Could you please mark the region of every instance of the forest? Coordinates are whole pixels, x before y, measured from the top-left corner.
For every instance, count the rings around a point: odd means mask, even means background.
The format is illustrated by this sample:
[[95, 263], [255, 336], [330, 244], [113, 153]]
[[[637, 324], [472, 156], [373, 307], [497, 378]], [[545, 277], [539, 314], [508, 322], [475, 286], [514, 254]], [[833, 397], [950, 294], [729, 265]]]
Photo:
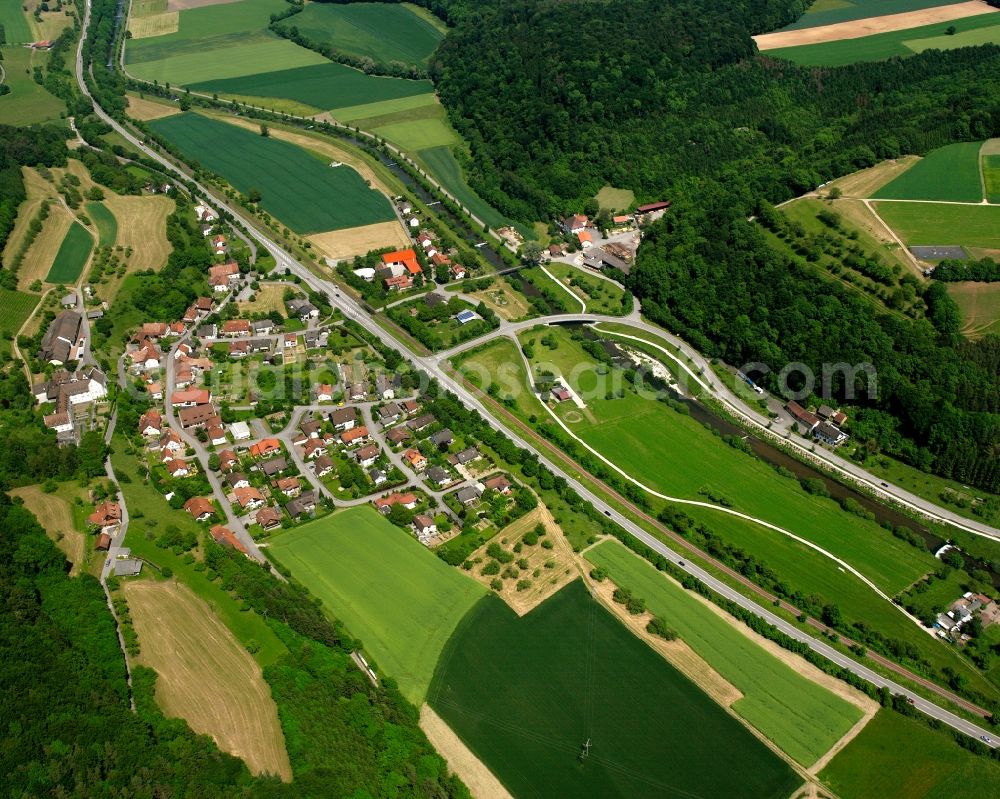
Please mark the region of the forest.
[[[807, 192], [830, 179], [906, 153], [921, 153], [956, 140], [980, 140], [1000, 133], [1000, 47], [985, 46], [837, 68], [805, 68], [757, 54], [750, 35], [794, 19], [804, 6], [798, 2], [719, 4], [696, 0], [667, 4], [637, 0], [571, 4], [456, 0], [447, 7], [456, 24], [437, 50], [430, 69], [453, 124], [471, 144], [470, 180], [479, 193], [506, 214], [521, 220], [550, 219], [579, 210], [604, 185], [633, 189], [639, 202], [672, 199], [671, 213], [649, 230], [629, 282], [647, 315], [682, 335], [707, 354], [735, 364], [765, 362], [776, 372], [789, 362], [801, 361], [819, 373], [822, 363], [873, 363], [879, 374], [879, 394], [858, 401], [852, 435], [871, 449], [887, 451], [918, 467], [995, 491], [1000, 487], [1000, 382], [989, 338], [970, 345], [957, 335], [953, 305], [940, 292], [927, 296], [928, 319], [913, 321], [887, 314], [770, 249], [759, 227], [746, 220], [767, 206]], [[840, 403], [847, 387], [838, 384], [829, 400]]]

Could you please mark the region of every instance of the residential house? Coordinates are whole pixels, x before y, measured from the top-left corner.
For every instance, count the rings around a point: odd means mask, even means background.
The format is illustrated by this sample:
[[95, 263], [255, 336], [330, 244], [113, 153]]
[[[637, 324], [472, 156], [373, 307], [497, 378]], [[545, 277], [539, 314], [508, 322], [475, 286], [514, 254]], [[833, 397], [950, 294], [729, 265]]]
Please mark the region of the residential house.
[[119, 503], [114, 501], [106, 501], [97, 505], [94, 511], [87, 518], [88, 525], [98, 528], [102, 534], [115, 535], [120, 528], [122, 519], [122, 512]]
[[[352, 428], [355, 426], [357, 418], [357, 411], [355, 407], [351, 406], [336, 408], [327, 415], [336, 430], [341, 432]], [[332, 388], [328, 396], [332, 396]]]
[[469, 507], [478, 502], [480, 498], [480, 494], [474, 486], [464, 486], [455, 493], [456, 500], [465, 507]]
[[467, 270], [465, 266], [461, 264], [456, 263], [451, 265], [450, 269], [450, 273], [453, 280], [462, 280], [466, 278], [467, 274]]
[[313, 439], [319, 438], [323, 427], [323, 423], [321, 420], [313, 419], [303, 421], [300, 425], [300, 429], [308, 438]]
[[225, 477], [225, 481], [232, 490], [250, 487], [250, 481], [243, 473], [237, 472], [230, 472]]
[[139, 426], [140, 433], [145, 437], [159, 436], [162, 431], [162, 417], [159, 411], [155, 408], [151, 408], [140, 417]]
[[451, 483], [453, 480], [452, 476], [444, 468], [437, 466], [432, 466], [427, 471], [427, 478], [440, 488]]
[[404, 458], [412, 469], [418, 472], [422, 471], [427, 465], [427, 458], [416, 449], [409, 449], [404, 454]]
[[317, 319], [319, 316], [319, 310], [310, 301], [303, 299], [295, 299], [285, 302], [290, 314], [298, 317], [301, 321], [305, 322], [310, 319]]
[[276, 528], [280, 526], [282, 521], [282, 515], [280, 509], [272, 506], [263, 508], [256, 513], [255, 520], [261, 526], [263, 530], [268, 531]]
[[316, 401], [319, 403], [328, 402], [332, 402], [334, 390], [332, 384], [321, 384], [315, 388]]
[[175, 453], [183, 451], [185, 447], [179, 434], [175, 431], [168, 428], [160, 437], [156, 449], [169, 453]]
[[589, 220], [587, 216], [582, 214], [577, 214], [564, 219], [561, 226], [565, 233], [572, 235], [577, 235], [586, 229], [589, 224]]
[[372, 481], [375, 487], [378, 487], [388, 482], [388, 478], [384, 472], [377, 468], [373, 468], [368, 471], [369, 477]]
[[479, 459], [483, 456], [476, 447], [469, 447], [449, 457], [449, 461], [454, 465], [465, 465]]
[[414, 284], [413, 278], [410, 275], [388, 276], [384, 281], [386, 289], [392, 291], [404, 291], [410, 289]]
[[131, 369], [132, 373], [137, 374], [146, 373], [160, 368], [160, 361], [162, 354], [159, 348], [149, 340], [145, 340], [135, 349], [130, 350], [126, 353], [126, 357], [131, 363]]
[[410, 420], [406, 424], [407, 428], [414, 432], [420, 432], [432, 425], [435, 421], [435, 417], [431, 413], [427, 413]]
[[230, 424], [229, 429], [230, 433], [235, 441], [247, 440], [251, 438], [251, 431], [249, 425], [244, 421], [238, 421]]
[[382, 374], [378, 374], [375, 379], [375, 393], [377, 397], [383, 400], [392, 400], [395, 396], [395, 388], [391, 379], [388, 375]]
[[408, 415], [415, 413], [420, 407], [419, 403], [416, 399], [410, 398], [404, 400], [399, 404], [403, 412]]
[[308, 491], [301, 494], [298, 498], [290, 500], [285, 507], [286, 512], [294, 519], [297, 519], [304, 515], [312, 514], [315, 509], [317, 499], [314, 491]]
[[393, 423], [401, 417], [402, 413], [400, 406], [395, 402], [389, 402], [378, 410], [381, 424], [385, 425]]
[[347, 446], [368, 441], [369, 437], [369, 432], [366, 426], [361, 426], [348, 429], [341, 433], [340, 438], [343, 445]]
[[379, 456], [380, 450], [377, 444], [369, 444], [359, 449], [352, 454], [360, 467], [366, 468], [374, 464]]
[[275, 329], [274, 323], [269, 318], [252, 321], [249, 324], [251, 334], [257, 336], [266, 336], [272, 334]]
[[444, 447], [448, 447], [453, 443], [454, 439], [452, 432], [447, 428], [446, 428], [432, 434], [429, 438], [430, 442], [439, 448]]
[[251, 456], [257, 459], [266, 457], [281, 451], [281, 445], [279, 440], [275, 438], [267, 438], [251, 446], [249, 451]]
[[411, 493], [401, 493], [395, 492], [386, 496], [377, 498], [373, 500], [373, 504], [380, 513], [388, 514], [392, 506], [398, 504], [407, 509], [411, 510], [417, 506], [417, 497]]
[[225, 254], [228, 248], [227, 239], [225, 235], [219, 234], [212, 239], [212, 245], [216, 255], [221, 255]]
[[206, 424], [207, 432], [210, 444], [213, 446], [222, 446], [229, 442], [220, 416], [216, 416]]
[[171, 478], [185, 478], [191, 476], [194, 472], [193, 467], [187, 462], [179, 458], [176, 458], [164, 461], [164, 465]]
[[815, 429], [814, 436], [823, 443], [836, 447], [848, 439], [848, 436], [836, 426], [828, 422], [821, 422]]
[[321, 455], [316, 458], [313, 464], [313, 469], [316, 476], [320, 478], [324, 477], [335, 469], [334, 461], [327, 455]]
[[324, 347], [327, 345], [329, 338], [329, 332], [325, 330], [317, 330], [313, 329], [305, 332], [303, 337], [305, 342], [306, 349], [311, 350]]
[[204, 325], [198, 328], [197, 333], [198, 337], [204, 339], [214, 339], [218, 337], [218, 327], [214, 324], [207, 324], [209, 325]]
[[221, 329], [221, 335], [224, 337], [241, 337], [250, 336], [252, 331], [251, 325], [249, 321], [241, 319], [232, 319], [224, 322]]
[[[213, 405], [198, 405], [200, 406], [187, 407], [181, 408], [178, 412], [178, 419], [182, 429], [186, 430], [206, 427], [217, 418], [217, 412]], [[223, 430], [222, 443], [226, 442]]]
[[301, 482], [299, 478], [295, 476], [291, 476], [278, 479], [275, 484], [278, 490], [287, 497], [292, 498], [298, 496], [301, 492]]
[[259, 467], [261, 472], [267, 477], [271, 477], [284, 471], [288, 468], [288, 464], [286, 458], [282, 457], [277, 457], [261, 463]]
[[217, 524], [210, 527], [210, 532], [213, 538], [219, 545], [233, 549], [247, 555], [246, 547], [243, 544], [230, 529], [222, 525]]
[[558, 402], [568, 401], [572, 399], [572, 393], [564, 386], [555, 384], [549, 392], [551, 397]]
[[212, 395], [209, 389], [188, 389], [190, 390], [175, 391], [171, 396], [171, 403], [174, 408], [184, 408], [210, 404], [212, 401]]
[[808, 411], [794, 401], [789, 401], [786, 406], [787, 410], [805, 434], [811, 433], [817, 428], [820, 423], [820, 419], [814, 414]]
[[265, 499], [258, 489], [251, 487], [235, 489], [234, 494], [237, 502], [243, 511], [252, 511], [265, 506]]
[[504, 495], [510, 495], [513, 484], [503, 475], [498, 475], [484, 481], [483, 485], [485, 489], [492, 490]]
[[577, 235], [581, 248], [585, 250], [591, 248], [593, 245], [593, 239], [591, 233], [588, 231], [581, 231]]
[[418, 514], [414, 518], [411, 526], [418, 537], [422, 539], [435, 535], [437, 532], [436, 524], [432, 518], [423, 514]]
[[238, 465], [239, 461], [235, 453], [232, 450], [226, 449], [219, 452], [220, 470], [227, 473]]
[[366, 399], [368, 393], [366, 383], [355, 383], [350, 386], [348, 394], [351, 401], [362, 401]]
[[206, 520], [215, 514], [215, 509], [211, 502], [207, 499], [203, 497], [192, 497], [184, 504], [183, 508], [190, 513], [195, 520], [200, 522]]
[[400, 426], [390, 429], [386, 434], [386, 438], [389, 443], [394, 446], [399, 446], [411, 438], [411, 435], [405, 427]]
[[305, 443], [304, 448], [304, 458], [307, 460], [312, 460], [322, 454], [326, 454], [327, 450], [325, 444], [322, 440], [309, 438]]

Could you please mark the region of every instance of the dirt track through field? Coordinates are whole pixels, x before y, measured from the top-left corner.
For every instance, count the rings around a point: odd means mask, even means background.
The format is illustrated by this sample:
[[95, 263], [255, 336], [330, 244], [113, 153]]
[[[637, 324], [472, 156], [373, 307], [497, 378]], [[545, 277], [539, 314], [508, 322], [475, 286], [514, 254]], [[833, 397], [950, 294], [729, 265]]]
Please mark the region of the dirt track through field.
[[761, 52], [780, 48], [860, 38], [876, 34], [908, 29], [999, 11], [981, 0], [971, 1], [910, 12], [872, 17], [818, 27], [762, 34], [752, 37]]
[[195, 732], [210, 735], [221, 749], [243, 759], [251, 772], [276, 774], [290, 782], [292, 774], [276, 707], [259, 666], [206, 604], [184, 585], [176, 582], [144, 581], [126, 581], [123, 588], [141, 647], [140, 662], [156, 670], [158, 675], [156, 698], [166, 715], [184, 718]]
[[462, 779], [475, 799], [514, 799], [493, 774], [438, 715], [425, 702], [420, 709], [420, 726], [434, 747], [444, 758], [450, 769]]

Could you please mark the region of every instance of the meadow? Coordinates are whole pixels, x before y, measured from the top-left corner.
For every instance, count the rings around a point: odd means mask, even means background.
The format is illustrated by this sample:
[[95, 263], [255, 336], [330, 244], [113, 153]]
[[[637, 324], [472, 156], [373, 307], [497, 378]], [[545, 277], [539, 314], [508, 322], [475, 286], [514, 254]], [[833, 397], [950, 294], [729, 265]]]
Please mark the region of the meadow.
[[877, 16], [902, 13], [947, 5], [962, 0], [907, 0], [815, 0], [799, 19], [780, 29], [783, 30], [794, 30], [833, 24]]
[[983, 154], [981, 165], [987, 198], [990, 203], [1000, 203], [1000, 155], [992, 153], [987, 154]]
[[[554, 351], [536, 342], [533, 363], [552, 363], [556, 372], [566, 376], [588, 404], [585, 413], [565, 402], [558, 411], [576, 415], [566, 425], [577, 435], [645, 485], [670, 496], [705, 501], [704, 492], [727, 498], [737, 510], [780, 526], [824, 548], [851, 564], [892, 596], [934, 566], [933, 558], [894, 538], [875, 523], [844, 512], [834, 500], [807, 494], [794, 479], [780, 476], [767, 464], [727, 445], [691, 417], [627, 389], [622, 398], [606, 399], [606, 390], [594, 390], [605, 378], [592, 369], [579, 368], [593, 360], [565, 330], [551, 329], [546, 333], [559, 344]], [[712, 526], [725, 514], [707, 510]], [[522, 333], [522, 341], [536, 337]], [[755, 534], [771, 536], [762, 528]]]
[[199, 561], [187, 562], [183, 554], [176, 554], [172, 549], [156, 547], [155, 539], [171, 525], [185, 534], [192, 534], [201, 539], [205, 532], [186, 511], [171, 508], [162, 494], [143, 478], [147, 464], [139, 458], [124, 435], [116, 433], [112, 440], [111, 460], [129, 511], [130, 521], [127, 544], [135, 555], [149, 561], [158, 572], [165, 566], [172, 569], [175, 578], [181, 581], [206, 603], [244, 646], [253, 645], [255, 660], [263, 667], [269, 666], [289, 651], [262, 617], [253, 612], [248, 612], [217, 582], [210, 580], [205, 571], [195, 569]]
[[[905, 57], [929, 48], [946, 49], [1000, 41], [1000, 31], [997, 14], [985, 14], [945, 22], [851, 39], [780, 48], [767, 51], [769, 57], [784, 58], [799, 64], [809, 66], [839, 66], [866, 61], [884, 60], [893, 57]], [[952, 26], [957, 30], [955, 35], [946, 35], [945, 31]]]
[[710, 608], [616, 541], [607, 541], [586, 552], [587, 560], [606, 569], [612, 581], [644, 599], [650, 612], [665, 619], [681, 638], [716, 671], [744, 695], [731, 706], [733, 710], [801, 765], [808, 767], [825, 754], [862, 716], [861, 709], [813, 682], [765, 650]]
[[951, 205], [927, 203], [889, 202], [876, 203], [877, 212], [908, 246], [918, 245], [956, 245], [1000, 249], [1000, 206], [968, 205]]
[[[305, 64], [281, 62], [270, 65], [259, 65], [253, 61], [252, 72], [244, 72], [238, 75], [214, 74], [209, 70], [205, 76], [190, 82], [191, 91], [212, 92], [227, 96], [246, 96], [283, 98], [296, 101], [317, 109], [326, 110], [428, 95], [422, 106], [432, 101], [432, 84], [426, 80], [411, 80], [369, 75], [341, 64], [324, 60]], [[296, 48], [306, 53], [312, 52]]]
[[[34, 66], [44, 65], [49, 54], [15, 46], [4, 46], [1, 51], [3, 59], [4, 83], [10, 87], [11, 92], [0, 97], [0, 118], [5, 124], [26, 125], [56, 120], [60, 120], [60, 114], [65, 112], [65, 104], [34, 81], [31, 72]], [[8, 28], [8, 42], [11, 36]]]
[[613, 212], [622, 212], [630, 208], [635, 201], [635, 197], [634, 192], [628, 189], [619, 189], [609, 185], [605, 185], [595, 196], [601, 208]]
[[94, 244], [91, 234], [78, 222], [74, 221], [61, 244], [46, 278], [46, 283], [71, 284], [77, 281], [89, 257]]
[[983, 198], [979, 162], [981, 142], [963, 142], [945, 146], [931, 151], [907, 170], [874, 193], [873, 199], [934, 200], [979, 203]]
[[1000, 283], [951, 282], [946, 284], [949, 295], [955, 300], [959, 307], [963, 323], [961, 332], [967, 337], [975, 339], [990, 334], [1000, 334]]
[[885, 708], [831, 762], [820, 774], [820, 778], [843, 799], [866, 799], [877, 796], [881, 799], [980, 799], [996, 795], [1000, 784], [1000, 765], [990, 759], [974, 755], [956, 745], [949, 733], [931, 730], [924, 722], [912, 720]]
[[0, 287], [0, 334], [16, 334], [33, 311], [38, 303], [40, 298], [36, 295]]
[[344, 510], [273, 538], [268, 552], [300, 581], [359, 639], [381, 672], [396, 679], [402, 692], [417, 705], [423, 700], [443, 648], [460, 620], [486, 591], [472, 579], [451, 568], [408, 534], [381, 517], [373, 508], [365, 506]]
[[[416, 159], [425, 165], [427, 171], [434, 175], [443, 187], [474, 215], [492, 228], [502, 227], [509, 222], [504, 216], [481, 198], [470, 186], [460, 164], [453, 151], [453, 145], [430, 147], [415, 154]], [[453, 134], [457, 143], [457, 134]]]
[[6, 42], [13, 45], [32, 41], [34, 38], [26, 16], [22, 9], [22, 3], [15, 0], [4, 0], [0, 5], [0, 24], [4, 27]]
[[[86, 505], [77, 505], [73, 500], [80, 499], [86, 501], [88, 492], [76, 483], [61, 483], [55, 492], [47, 493], [38, 485], [23, 486], [9, 490], [10, 495], [21, 498], [26, 508], [33, 513], [48, 535], [54, 541], [72, 565], [69, 573], [73, 577], [86, 569], [91, 540], [85, 532], [86, 528], [84, 518]], [[0, 295], [0, 309], [5, 307], [2, 295]]]
[[546, 269], [555, 276], [563, 287], [585, 302], [587, 312], [608, 315], [623, 315], [626, 310], [625, 301], [626, 291], [618, 285], [595, 274], [590, 273], [565, 263], [554, 262], [546, 265]]
[[353, 3], [345, 5], [322, 3], [311, 3], [291, 21], [305, 37], [317, 42], [329, 44], [345, 54], [368, 58], [385, 65], [394, 60], [410, 65], [425, 65], [443, 36], [442, 31], [408, 5], [383, 3]]
[[157, 671], [156, 698], [166, 716], [183, 718], [195, 732], [210, 735], [221, 749], [243, 759], [253, 774], [270, 773], [290, 782], [292, 774], [276, 706], [259, 665], [206, 603], [180, 582], [129, 581], [122, 586], [141, 648], [139, 662]]
[[[487, 597], [469, 613], [447, 644], [428, 696], [428, 702], [514, 796], [632, 797], [699, 796], [763, 799], [787, 797], [803, 782], [789, 767], [681, 673], [616, 620], [577, 579], [521, 619], [499, 597]], [[588, 757], [579, 759], [584, 742], [592, 743]], [[725, 753], [726, 768], [718, 768], [720, 753]]]
[[244, 194], [256, 188], [262, 195], [261, 206], [301, 235], [394, 220], [394, 213], [386, 197], [370, 188], [356, 171], [346, 166], [332, 168], [323, 160], [292, 144], [197, 114], [186, 113], [149, 122], [150, 127], [177, 147], [187, 158], [196, 160], [204, 167], [218, 174]]
[[117, 237], [117, 221], [113, 213], [101, 202], [87, 202], [86, 207], [86, 213], [96, 226], [99, 236], [99, 246], [104, 247], [113, 246]]

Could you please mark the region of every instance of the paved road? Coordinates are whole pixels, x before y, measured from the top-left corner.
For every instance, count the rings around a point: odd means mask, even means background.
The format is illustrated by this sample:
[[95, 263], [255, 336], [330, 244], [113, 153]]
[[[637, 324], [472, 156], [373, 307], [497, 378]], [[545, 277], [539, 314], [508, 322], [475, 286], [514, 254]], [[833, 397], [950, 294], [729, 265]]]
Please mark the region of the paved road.
[[[878, 686], [911, 699], [915, 707], [955, 729], [977, 738], [989, 735], [988, 731], [927, 700], [898, 684], [879, 675], [863, 664], [839, 652], [824, 641], [814, 637], [741, 594], [699, 567], [682, 559], [675, 551], [628, 519], [619, 515], [607, 502], [539, 452], [539, 462], [555, 474], [563, 477], [583, 498], [633, 536], [721, 595], [734, 602], [844, 668]], [[506, 429], [473, 393], [452, 378], [442, 366], [441, 356], [424, 357], [408, 351], [404, 344], [393, 339], [351, 299], [342, 295], [334, 283], [318, 277], [282, 249], [238, 210], [195, 181], [198, 190], [218, 208], [224, 208], [266, 250], [274, 256], [279, 268], [288, 268], [314, 290], [325, 292], [344, 315], [401, 352], [416, 366], [427, 371], [444, 388], [452, 392], [468, 407], [476, 411], [498, 429]], [[170, 171], [189, 179], [172, 164], [144, 144], [131, 132], [109, 116], [95, 103], [95, 112], [116, 131], [148, 156], [160, 162]], [[86, 2], [83, 29], [77, 60], [77, 76], [83, 92], [90, 95], [83, 79], [83, 47], [91, 5]], [[536, 448], [510, 429], [506, 433], [517, 446], [537, 452]], [[669, 339], [669, 335], [657, 330], [657, 335]], [[991, 738], [989, 745], [994, 747], [1000, 744]], [[580, 319], [582, 315], [570, 315], [568, 319]], [[607, 321], [622, 321], [616, 317]]]

